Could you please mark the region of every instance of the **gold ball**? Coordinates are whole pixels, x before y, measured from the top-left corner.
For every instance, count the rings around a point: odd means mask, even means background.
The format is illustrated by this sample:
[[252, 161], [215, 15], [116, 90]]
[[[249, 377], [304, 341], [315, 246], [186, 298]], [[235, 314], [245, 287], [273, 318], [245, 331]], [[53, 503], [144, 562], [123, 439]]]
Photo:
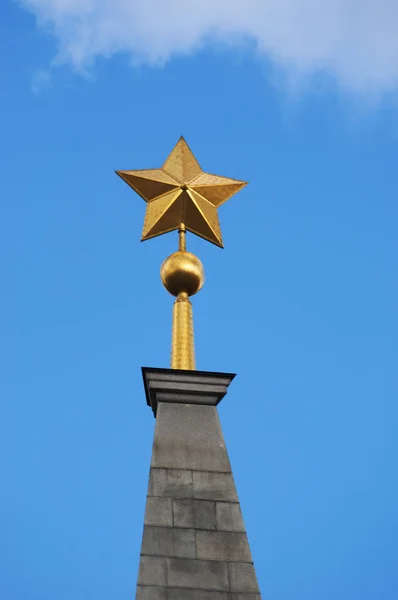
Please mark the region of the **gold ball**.
[[204, 281], [204, 272], [203, 265], [199, 259], [192, 253], [185, 251], [178, 251], [167, 258], [162, 264], [160, 272], [162, 282], [165, 287], [172, 295], [177, 296], [181, 293], [186, 293], [189, 297], [195, 294], [202, 288]]

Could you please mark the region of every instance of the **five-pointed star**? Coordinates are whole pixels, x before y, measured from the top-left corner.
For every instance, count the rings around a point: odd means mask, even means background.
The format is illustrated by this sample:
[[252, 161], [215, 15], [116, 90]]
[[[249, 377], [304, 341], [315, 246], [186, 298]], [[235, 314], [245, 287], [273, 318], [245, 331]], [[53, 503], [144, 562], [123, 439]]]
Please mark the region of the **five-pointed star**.
[[124, 171], [115, 171], [118, 175], [146, 201], [147, 205], [142, 236], [143, 241], [177, 229], [183, 224], [187, 230], [223, 248], [220, 226], [217, 212], [217, 208], [245, 186], [245, 182], [213, 175], [203, 172], [183, 137], [181, 137], [161, 169]]

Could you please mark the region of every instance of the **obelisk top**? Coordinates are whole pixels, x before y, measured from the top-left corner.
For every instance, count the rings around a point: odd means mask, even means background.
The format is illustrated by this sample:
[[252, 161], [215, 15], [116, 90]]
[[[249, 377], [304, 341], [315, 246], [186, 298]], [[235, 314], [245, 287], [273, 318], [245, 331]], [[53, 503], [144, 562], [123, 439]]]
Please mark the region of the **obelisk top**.
[[200, 290], [204, 282], [204, 270], [201, 261], [194, 255], [186, 250], [186, 231], [193, 233], [222, 248], [222, 239], [217, 210], [220, 206], [245, 186], [246, 182], [210, 174], [203, 172], [185, 139], [181, 137], [161, 169], [115, 171], [123, 180], [146, 201], [147, 205], [142, 236], [142, 241], [176, 230], [179, 230], [179, 249], [165, 260], [161, 268], [161, 279], [166, 289], [176, 297], [173, 312], [173, 319], [171, 369], [195, 370], [195, 365], [192, 308], [189, 298]]

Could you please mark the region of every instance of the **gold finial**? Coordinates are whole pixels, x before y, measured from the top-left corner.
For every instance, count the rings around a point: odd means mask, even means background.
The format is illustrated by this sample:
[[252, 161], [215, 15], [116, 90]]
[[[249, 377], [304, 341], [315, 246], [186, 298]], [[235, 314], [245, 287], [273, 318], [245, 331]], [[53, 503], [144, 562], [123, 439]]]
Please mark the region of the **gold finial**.
[[161, 268], [161, 279], [166, 289], [176, 297], [173, 310], [172, 345], [171, 368], [194, 370], [195, 365], [192, 308], [189, 298], [200, 290], [204, 282], [204, 272], [202, 263], [196, 256], [186, 250], [186, 231], [189, 231], [223, 248], [217, 208], [245, 186], [245, 182], [213, 175], [203, 172], [185, 140], [182, 136], [161, 169], [125, 171], [115, 172], [147, 202], [147, 206], [142, 235], [143, 241], [174, 230], [179, 230], [179, 249], [165, 260]]
[[193, 327], [192, 306], [189, 298], [200, 290], [204, 282], [204, 270], [201, 261], [193, 254], [186, 251], [186, 232], [185, 225], [181, 224], [179, 231], [179, 250], [170, 256], [163, 262], [160, 273], [162, 282], [165, 287], [176, 299], [173, 310], [171, 369], [195, 370], [194, 338]]

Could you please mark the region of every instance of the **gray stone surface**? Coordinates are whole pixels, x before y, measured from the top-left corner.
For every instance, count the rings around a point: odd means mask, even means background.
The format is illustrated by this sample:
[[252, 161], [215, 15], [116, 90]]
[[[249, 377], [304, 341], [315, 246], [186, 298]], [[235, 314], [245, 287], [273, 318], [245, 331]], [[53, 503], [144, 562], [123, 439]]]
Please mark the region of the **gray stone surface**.
[[173, 527], [172, 498], [148, 497], [146, 502], [145, 525]]
[[203, 529], [212, 530], [216, 529], [216, 518], [215, 503], [210, 501], [187, 499], [175, 499], [173, 502], [173, 507], [174, 525], [177, 527], [184, 527], [198, 529]]
[[167, 588], [163, 587], [149, 587], [138, 585], [137, 587], [136, 600], [167, 600]]
[[163, 556], [193, 558], [196, 556], [195, 537], [195, 531], [191, 529], [182, 529], [162, 527], [157, 527], [145, 526], [142, 543], [142, 554], [161, 557]]
[[261, 600], [261, 596], [260, 593], [229, 593], [228, 596], [228, 600]]
[[161, 469], [151, 468], [148, 491], [148, 496], [155, 496], [179, 498], [189, 498], [193, 496], [193, 478], [191, 470]]
[[249, 563], [230, 563], [229, 568], [230, 582], [231, 590], [235, 592], [259, 592], [258, 584], [253, 564]]
[[[198, 600], [198, 596], [199, 590], [195, 589], [179, 588], [167, 588], [167, 600]], [[211, 592], [211, 594], [215, 594], [217, 592]], [[219, 599], [222, 600], [224, 599]]]
[[175, 588], [170, 588], [166, 591], [168, 596], [167, 600], [229, 600], [228, 596], [228, 592], [222, 592], [201, 590], [197, 589]]
[[219, 472], [230, 472], [230, 465], [222, 433], [216, 408], [212, 406], [160, 403], [158, 407], [158, 411], [152, 457], [152, 467], [161, 468], [214, 471]]
[[193, 472], [193, 494], [196, 499], [203, 499], [225, 501], [238, 502], [238, 499], [235, 486], [232, 475], [231, 473], [224, 473], [204, 471]]
[[166, 576], [166, 559], [157, 557], [145, 556], [141, 556], [140, 561], [140, 565], [138, 577], [138, 583], [142, 585], [155, 586], [166, 586], [167, 581]]
[[237, 594], [228, 592], [212, 591], [182, 588], [167, 588], [167, 600], [260, 600], [260, 594]]
[[[149, 369], [144, 376], [149, 403], [157, 415], [150, 474], [136, 600], [261, 600], [234, 481], [216, 408], [212, 404], [223, 386], [225, 392], [231, 377], [227, 375], [195, 372]], [[185, 402], [189, 395], [192, 402]]]
[[239, 503], [222, 502], [216, 502], [216, 515], [217, 529], [222, 531], [226, 531], [245, 532], [243, 520]]
[[219, 560], [245, 562], [250, 562], [252, 560], [246, 534], [241, 533], [218, 531], [196, 531], [196, 538], [197, 558], [209, 560]]
[[197, 560], [167, 559], [168, 573], [168, 586], [173, 587], [196, 588], [208, 590], [223, 590], [227, 591], [229, 588], [228, 565], [224, 562]]
[[147, 403], [152, 409], [156, 417], [158, 404], [164, 402], [195, 404], [216, 405], [220, 402], [227, 392], [228, 386], [236, 375], [230, 374], [214, 373], [195, 371], [180, 371], [168, 369], [160, 369], [142, 368]]

